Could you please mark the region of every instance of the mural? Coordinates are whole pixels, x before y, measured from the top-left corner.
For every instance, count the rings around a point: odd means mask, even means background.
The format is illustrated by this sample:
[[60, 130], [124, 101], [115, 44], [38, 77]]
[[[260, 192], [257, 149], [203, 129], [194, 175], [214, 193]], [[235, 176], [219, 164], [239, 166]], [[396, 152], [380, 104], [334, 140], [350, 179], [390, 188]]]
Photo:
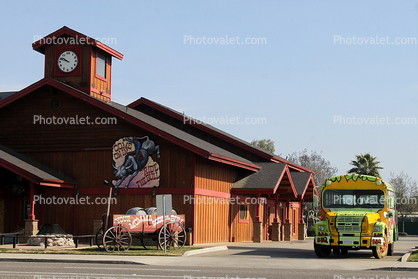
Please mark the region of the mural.
[[154, 143], [147, 135], [143, 137], [125, 137], [117, 140], [113, 146], [113, 163], [112, 165], [115, 170], [114, 173], [116, 179], [111, 182], [117, 188], [147, 188], [158, 187], [160, 182], [160, 171], [159, 164], [150, 156], [156, 152], [157, 158], [160, 158], [160, 153], [159, 146]]
[[[342, 175], [329, 178], [329, 180], [333, 182], [337, 181], [340, 182], [343, 176], [345, 178], [347, 182], [351, 179], [355, 182], [359, 179], [360, 179], [364, 181], [368, 181], [373, 182], [377, 181], [377, 178], [372, 176], [363, 175], [355, 174], [351, 175], [347, 174], [348, 175]], [[323, 182], [326, 183], [326, 182], [327, 181]]]

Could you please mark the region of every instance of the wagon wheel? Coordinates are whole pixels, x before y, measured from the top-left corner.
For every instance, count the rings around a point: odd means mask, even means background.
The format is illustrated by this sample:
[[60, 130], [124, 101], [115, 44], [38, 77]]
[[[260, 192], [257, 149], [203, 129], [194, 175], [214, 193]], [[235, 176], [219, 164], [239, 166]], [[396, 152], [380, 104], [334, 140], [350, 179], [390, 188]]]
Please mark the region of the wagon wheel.
[[152, 237], [144, 237], [148, 234], [141, 234], [141, 243], [144, 248], [144, 249], [148, 250], [153, 248], [152, 247], [158, 246], [157, 242], [156, 241], [157, 236], [154, 233]]
[[129, 250], [130, 247], [132, 242], [132, 237], [129, 231], [125, 228], [121, 226], [113, 226], [106, 231], [103, 238], [103, 243], [104, 247], [108, 252], [113, 251], [125, 251]]
[[[169, 249], [173, 248], [174, 249], [181, 249], [185, 245], [186, 239], [186, 233], [184, 228], [183, 227], [180, 223], [171, 221], [165, 224], [166, 232], [165, 234], [166, 238], [166, 247]], [[162, 226], [159, 232], [158, 237], [158, 243], [161, 249], [164, 249], [164, 226]]]
[[96, 245], [97, 245], [99, 249], [103, 249], [103, 228], [101, 228], [97, 231], [95, 239], [96, 241]]

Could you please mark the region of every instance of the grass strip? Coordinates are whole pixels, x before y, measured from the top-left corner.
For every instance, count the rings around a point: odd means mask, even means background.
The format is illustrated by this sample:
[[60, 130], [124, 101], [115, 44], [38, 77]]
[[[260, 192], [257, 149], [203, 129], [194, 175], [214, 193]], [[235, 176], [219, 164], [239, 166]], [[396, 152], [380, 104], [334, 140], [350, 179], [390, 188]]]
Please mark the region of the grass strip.
[[407, 261], [410, 262], [418, 262], [418, 250], [416, 250], [412, 252], [410, 256], [409, 256]]
[[184, 247], [181, 249], [167, 249], [167, 253], [164, 253], [164, 251], [153, 247], [147, 250], [140, 246], [131, 246], [128, 251], [116, 251], [108, 252], [97, 247], [93, 247], [81, 249], [65, 249], [61, 250], [45, 249], [0, 249], [0, 253], [17, 253], [40, 254], [65, 254], [88, 255], [113, 255], [136, 256], [181, 256], [187, 251], [201, 249], [197, 247]]

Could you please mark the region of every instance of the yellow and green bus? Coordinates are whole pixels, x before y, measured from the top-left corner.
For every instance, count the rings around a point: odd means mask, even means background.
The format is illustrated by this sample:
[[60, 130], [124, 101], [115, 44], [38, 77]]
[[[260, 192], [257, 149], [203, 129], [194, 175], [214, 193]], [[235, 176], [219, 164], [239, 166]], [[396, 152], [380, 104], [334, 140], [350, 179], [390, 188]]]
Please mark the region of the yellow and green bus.
[[318, 257], [328, 257], [332, 250], [335, 255], [340, 253], [345, 254], [350, 250], [371, 249], [375, 258], [381, 259], [394, 253], [394, 242], [398, 240], [396, 204], [396, 197], [394, 188], [388, 183], [379, 178], [371, 176], [354, 174], [355, 175], [342, 175], [329, 178], [322, 184], [320, 193], [321, 207], [321, 216], [319, 220], [315, 225], [315, 235], [314, 246], [315, 252]]

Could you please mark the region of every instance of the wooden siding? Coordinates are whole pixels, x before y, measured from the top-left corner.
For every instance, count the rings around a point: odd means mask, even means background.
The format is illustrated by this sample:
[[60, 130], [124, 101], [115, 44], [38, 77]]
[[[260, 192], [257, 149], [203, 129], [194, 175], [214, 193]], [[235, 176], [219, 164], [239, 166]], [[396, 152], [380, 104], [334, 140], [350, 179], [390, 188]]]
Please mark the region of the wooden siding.
[[[78, 188], [107, 188], [103, 181], [106, 180], [111, 181], [114, 177], [112, 163], [112, 150], [110, 149], [75, 151], [61, 151], [23, 152], [24, 155], [69, 177], [77, 181]], [[160, 188], [193, 188], [193, 156], [189, 151], [179, 148], [160, 148], [161, 158], [157, 158], [152, 154], [153, 159], [159, 163], [160, 167]]]
[[[69, 95], [45, 86], [16, 101], [0, 110], [0, 125], [2, 132], [0, 143], [76, 181], [78, 189], [90, 191], [89, 197], [93, 200], [97, 197], [108, 197], [103, 191], [108, 191], [109, 186], [104, 184], [104, 180], [112, 181], [114, 177], [112, 163], [112, 145], [120, 138], [128, 136], [149, 136], [160, 148], [161, 158], [157, 158], [155, 153], [151, 157], [160, 164], [160, 186], [157, 191], [162, 188], [167, 189], [188, 188], [193, 195], [194, 171], [194, 154], [158, 136], [116, 117], [117, 124], [103, 125], [47, 125], [33, 124], [33, 115], [40, 115], [45, 118], [54, 117], [84, 117], [89, 116], [91, 120], [97, 117], [115, 117], [98, 108]], [[74, 205], [44, 205], [41, 211], [41, 220], [40, 227], [46, 223], [58, 223], [68, 232], [73, 233], [74, 219]], [[107, 205], [76, 205], [76, 234], [92, 234], [93, 220], [100, 220], [102, 214], [106, 212]], [[146, 194], [119, 194], [118, 199], [118, 204], [111, 206], [111, 213], [125, 213], [129, 208], [138, 206], [145, 207], [155, 206], [155, 198]], [[183, 195], [173, 190], [173, 206], [186, 216], [186, 227], [193, 227], [193, 205], [183, 203]], [[45, 198], [54, 195], [58, 197], [74, 197], [74, 193], [61, 189], [54, 189], [43, 187]], [[62, 104], [59, 110], [52, 110], [48, 104], [54, 98], [59, 98]], [[82, 193], [79, 197], [88, 197]], [[15, 218], [13, 214], [9, 218]]]
[[196, 188], [214, 191], [226, 193], [230, 193], [231, 186], [235, 182], [237, 174], [235, 168], [222, 164], [204, 159], [200, 157], [196, 157]]
[[56, 76], [61, 73], [56, 72], [57, 68], [56, 52], [60, 52], [60, 50], [66, 45], [52, 44], [45, 44], [45, 77], [55, 79], [68, 84], [76, 88], [83, 88], [86, 93], [88, 93], [88, 88], [90, 88], [90, 81], [91, 49], [91, 45], [86, 44], [77, 46], [77, 47], [81, 48], [81, 55], [78, 67], [81, 67], [81, 75], [74, 75], [71, 73], [68, 75]]
[[[107, 201], [108, 195], [98, 195], [93, 194], [89, 195], [80, 195], [77, 197], [78, 201], [84, 199], [83, 204], [73, 205], [67, 205], [63, 204], [59, 205], [48, 204], [42, 205], [41, 215], [42, 225], [48, 223], [57, 223], [68, 233], [73, 233], [74, 218], [74, 206], [76, 211], [76, 228], [75, 235], [96, 234], [93, 230], [93, 220], [102, 220], [102, 215], [107, 213]], [[156, 206], [156, 199], [151, 195], [134, 195], [119, 195], [112, 201], [110, 209], [110, 214], [125, 214], [128, 209], [135, 207], [140, 207], [147, 208]], [[173, 207], [179, 211], [179, 214], [186, 214], [185, 228], [192, 227], [193, 221], [193, 205], [183, 204], [183, 195], [173, 195]], [[55, 190], [45, 189], [43, 197], [46, 198], [60, 197], [65, 198], [74, 198], [74, 195], [66, 195], [60, 194]]]
[[[239, 210], [240, 204], [231, 205], [232, 210], [231, 211], [232, 225], [231, 234], [231, 238], [232, 242], [253, 241], [254, 222], [256, 214], [257, 206], [258, 205], [252, 204], [249, 205], [249, 223], [239, 223]], [[264, 220], [264, 206], [260, 204], [260, 220]]]
[[[97, 189], [109, 189], [109, 186], [105, 185], [103, 181], [106, 180], [111, 181], [114, 177], [112, 165], [112, 151], [110, 150], [94, 150], [59, 152], [27, 152], [25, 155], [70, 177], [77, 181], [78, 188], [83, 189], [90, 189], [93, 191]], [[161, 159], [154, 159], [159, 162], [161, 175], [159, 188], [192, 188], [193, 174], [193, 160], [188, 151], [178, 148], [161, 149]], [[92, 220], [101, 220], [101, 215], [107, 211], [107, 205], [77, 205], [77, 223], [76, 234], [90, 234], [93, 224]], [[111, 205], [111, 212], [116, 214], [125, 213], [129, 208], [136, 207], [152, 207], [156, 206], [155, 198], [150, 195], [132, 194], [127, 195], [118, 195], [117, 205]], [[186, 215], [186, 226], [193, 227], [193, 206], [190, 204], [185, 204], [183, 195], [173, 195], [173, 206], [181, 213]], [[43, 222], [58, 223], [61, 225], [63, 215], [48, 215], [49, 211], [57, 212], [58, 211], [62, 213], [63, 209], [59, 207], [45, 206], [44, 216]], [[99, 195], [81, 195], [78, 197], [88, 197], [93, 201], [96, 197], [105, 198], [109, 195]], [[67, 229], [71, 227], [71, 233], [72, 231], [73, 222], [63, 224]], [[54, 193], [59, 197], [63, 196], [56, 189]], [[71, 214], [65, 216], [73, 216], [72, 211]], [[73, 206], [68, 205], [67, 207], [73, 208]]]
[[[45, 86], [33, 92], [5, 107], [0, 110], [0, 127], [2, 127], [2, 133], [1, 144], [6, 146], [18, 152], [30, 150], [79, 150], [90, 149], [111, 148], [116, 140], [122, 137], [133, 135], [150, 135], [150, 138], [159, 144], [167, 141], [154, 137], [146, 131], [136, 126], [131, 124], [79, 99], [67, 94]], [[90, 123], [93, 123], [96, 118], [106, 119], [109, 124], [102, 125], [97, 124], [83, 125], [79, 123], [58, 125], [34, 123], [34, 117], [40, 117], [47, 119], [59, 118], [64, 119], [89, 118]], [[50, 101], [57, 98], [61, 101], [61, 107], [57, 110], [50, 109]]]
[[[99, 97], [100, 100], [101, 98], [100, 97], [107, 97], [109, 102], [110, 101], [111, 89], [111, 57], [110, 55], [103, 52], [99, 52], [102, 54], [106, 57], [106, 78], [100, 78], [96, 75], [97, 65], [97, 50], [93, 50], [91, 60], [91, 83], [92, 90], [91, 95], [95, 97]], [[101, 96], [97, 94], [102, 94], [105, 96]]]
[[[195, 237], [195, 243], [208, 243], [225, 242], [229, 241], [229, 199], [218, 197], [195, 195], [195, 221], [196, 223], [194, 231]], [[200, 157], [196, 157], [195, 188], [224, 193], [229, 193], [233, 182], [235, 181], [237, 175], [236, 170], [232, 167], [221, 164], [217, 162], [213, 162]]]
[[229, 242], [229, 200], [227, 199], [197, 195], [195, 197], [195, 217], [196, 225], [193, 233], [195, 234], [195, 243], [206, 243]]

